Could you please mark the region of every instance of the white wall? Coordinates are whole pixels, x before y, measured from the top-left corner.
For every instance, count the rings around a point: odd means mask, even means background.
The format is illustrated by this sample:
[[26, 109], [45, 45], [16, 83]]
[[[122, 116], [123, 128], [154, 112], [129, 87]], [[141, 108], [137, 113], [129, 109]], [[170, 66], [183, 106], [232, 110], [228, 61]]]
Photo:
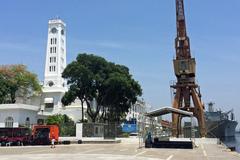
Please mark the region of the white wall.
[[19, 125], [25, 125], [26, 119], [28, 116], [30, 119], [30, 124], [37, 124], [37, 120], [38, 116], [37, 115], [37, 111], [28, 110], [22, 109], [10, 109], [6, 110], [1, 110], [0, 113], [0, 127], [5, 127], [5, 119], [8, 117], [13, 117], [14, 121], [13, 127], [19, 127]]
[[83, 124], [81, 123], [76, 123], [76, 138], [81, 139], [82, 139], [83, 128]]

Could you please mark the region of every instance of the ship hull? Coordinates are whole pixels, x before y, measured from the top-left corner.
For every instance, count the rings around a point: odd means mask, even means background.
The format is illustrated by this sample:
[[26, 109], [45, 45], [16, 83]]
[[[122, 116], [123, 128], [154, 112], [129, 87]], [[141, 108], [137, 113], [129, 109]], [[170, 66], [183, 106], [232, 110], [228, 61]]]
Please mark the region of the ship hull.
[[207, 135], [208, 137], [219, 138], [227, 137], [231, 137], [235, 135], [235, 130], [238, 123], [235, 121], [225, 120], [222, 120], [218, 121], [206, 121]]

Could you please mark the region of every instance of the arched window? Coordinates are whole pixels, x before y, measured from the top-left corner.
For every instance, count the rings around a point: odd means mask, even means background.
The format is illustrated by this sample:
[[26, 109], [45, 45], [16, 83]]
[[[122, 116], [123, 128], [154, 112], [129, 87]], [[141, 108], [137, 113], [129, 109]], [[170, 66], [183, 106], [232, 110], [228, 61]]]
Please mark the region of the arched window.
[[26, 126], [29, 127], [30, 127], [30, 119], [31, 118], [27, 117], [25, 123]]
[[38, 119], [37, 122], [37, 124], [42, 125], [44, 124], [44, 120], [42, 119]]
[[13, 123], [14, 121], [12, 117], [7, 117], [5, 120], [5, 127], [8, 128], [13, 128]]

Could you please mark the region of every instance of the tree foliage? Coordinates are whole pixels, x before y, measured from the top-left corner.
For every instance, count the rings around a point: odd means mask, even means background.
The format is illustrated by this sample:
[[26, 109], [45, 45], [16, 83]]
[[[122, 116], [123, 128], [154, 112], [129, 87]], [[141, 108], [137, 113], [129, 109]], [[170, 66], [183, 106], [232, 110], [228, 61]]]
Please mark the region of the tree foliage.
[[0, 86], [1, 84], [0, 93], [0, 104], [5, 103], [15, 103], [17, 97], [27, 98], [35, 94], [38, 94], [41, 90], [41, 86], [40, 86], [36, 75], [32, 73], [27, 70], [26, 66], [22, 65], [9, 65], [7, 66], [1, 66], [0, 69]]
[[[69, 91], [65, 95], [61, 101], [66, 105], [71, 103], [77, 98], [81, 99], [82, 105], [84, 101], [87, 105], [87, 113], [94, 123], [97, 119], [97, 118], [105, 121], [110, 120], [118, 121], [128, 110], [136, 101], [138, 96], [142, 95], [142, 91], [140, 85], [132, 77], [127, 67], [122, 65], [118, 65], [107, 61], [103, 58], [98, 56], [85, 54], [79, 54], [76, 59], [66, 67], [63, 73], [63, 78], [66, 78], [70, 87]], [[101, 116], [99, 114], [101, 110]]]
[[69, 117], [66, 115], [57, 114], [55, 115], [49, 116], [46, 121], [47, 124], [50, 125], [58, 125], [60, 129], [60, 136], [75, 136], [76, 128], [74, 121]]

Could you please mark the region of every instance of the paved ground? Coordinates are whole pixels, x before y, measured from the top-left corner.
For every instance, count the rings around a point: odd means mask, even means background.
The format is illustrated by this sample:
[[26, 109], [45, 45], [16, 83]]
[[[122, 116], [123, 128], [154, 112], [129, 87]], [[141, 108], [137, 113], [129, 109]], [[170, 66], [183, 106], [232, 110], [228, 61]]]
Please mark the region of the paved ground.
[[9, 147], [0, 147], [0, 160], [49, 160], [75, 160], [79, 159], [84, 160], [240, 160], [240, 155], [234, 152], [230, 152], [220, 145], [208, 144], [203, 144], [199, 145], [199, 147], [192, 150], [180, 149], [152, 149], [138, 148], [138, 143], [126, 142], [118, 144], [77, 144], [57, 146], [53, 150], [48, 146], [41, 146]]

